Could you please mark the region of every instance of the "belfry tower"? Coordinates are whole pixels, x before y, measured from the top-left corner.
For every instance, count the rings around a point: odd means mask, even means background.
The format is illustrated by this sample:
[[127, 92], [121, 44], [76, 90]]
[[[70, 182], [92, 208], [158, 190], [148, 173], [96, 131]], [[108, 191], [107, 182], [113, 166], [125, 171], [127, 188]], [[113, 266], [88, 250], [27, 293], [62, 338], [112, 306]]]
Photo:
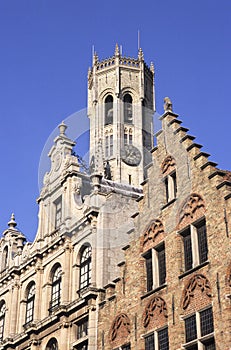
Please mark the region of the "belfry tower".
[[142, 50], [140, 49], [138, 53], [138, 58], [125, 57], [121, 55], [118, 45], [116, 44], [114, 56], [99, 62], [96, 52], [93, 57], [93, 67], [89, 69], [88, 78], [88, 115], [90, 119], [90, 152], [91, 172], [103, 173], [105, 177], [114, 181], [139, 187], [144, 178], [145, 167], [151, 162], [151, 154], [149, 152], [153, 145], [153, 114], [155, 110], [154, 75], [154, 67], [152, 63], [150, 68], [145, 64]]

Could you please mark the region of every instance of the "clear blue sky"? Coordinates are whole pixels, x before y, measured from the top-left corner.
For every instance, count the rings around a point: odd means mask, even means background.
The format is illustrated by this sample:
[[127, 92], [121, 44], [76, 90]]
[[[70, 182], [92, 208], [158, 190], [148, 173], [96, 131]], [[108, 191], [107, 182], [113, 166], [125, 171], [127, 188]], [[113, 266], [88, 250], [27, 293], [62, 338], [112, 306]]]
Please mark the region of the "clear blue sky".
[[0, 0], [0, 110], [1, 126], [0, 149], [1, 168], [0, 189], [0, 232], [6, 228], [11, 212], [15, 212], [17, 224], [24, 234], [32, 240], [36, 232], [37, 226], [38, 168], [40, 156], [47, 139], [56, 126], [74, 112], [86, 107], [87, 95], [87, 72], [91, 62], [92, 45], [94, 45], [100, 59], [113, 55], [116, 41], [123, 46], [123, 54], [137, 57], [137, 29], [141, 34], [141, 44], [147, 64], [154, 60], [156, 75], [156, 97], [157, 111], [161, 114], [163, 110], [163, 97], [170, 96], [174, 105], [174, 111], [179, 114], [184, 126], [190, 128], [190, 133], [198, 137], [196, 141], [204, 145], [203, 150], [211, 154], [211, 160], [216, 161], [222, 169], [230, 169], [230, 122], [231, 43], [231, 0], [176, 0], [118, 1], [38, 0]]

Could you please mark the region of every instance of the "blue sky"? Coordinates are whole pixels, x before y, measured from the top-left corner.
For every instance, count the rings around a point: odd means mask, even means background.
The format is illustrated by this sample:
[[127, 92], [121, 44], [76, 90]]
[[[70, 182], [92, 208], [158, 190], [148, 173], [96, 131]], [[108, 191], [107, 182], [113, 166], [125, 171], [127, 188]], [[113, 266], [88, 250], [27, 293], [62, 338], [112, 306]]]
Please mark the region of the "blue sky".
[[163, 113], [163, 97], [168, 96], [172, 99], [175, 112], [179, 114], [184, 126], [190, 128], [190, 133], [197, 137], [197, 142], [203, 145], [203, 150], [211, 154], [210, 159], [218, 163], [220, 168], [230, 169], [230, 159], [229, 154], [231, 142], [230, 132], [231, 120], [230, 110], [231, 54], [231, 4], [230, 0], [208, 0], [198, 1], [173, 0], [122, 1], [110, 2], [106, 1], [48, 0], [0, 0], [0, 115], [1, 127], [0, 148], [1, 166], [0, 189], [0, 231], [7, 227], [11, 212], [15, 213], [18, 226], [31, 241], [35, 235], [37, 227], [38, 168], [41, 153], [49, 136], [61, 121], [77, 111], [86, 108], [87, 94], [87, 72], [91, 62], [92, 44], [101, 59], [113, 55], [116, 42], [123, 46], [123, 54], [137, 57], [137, 31], [140, 30], [141, 46], [144, 52], [145, 61], [149, 64], [152, 60], [155, 65], [156, 106], [159, 113]]

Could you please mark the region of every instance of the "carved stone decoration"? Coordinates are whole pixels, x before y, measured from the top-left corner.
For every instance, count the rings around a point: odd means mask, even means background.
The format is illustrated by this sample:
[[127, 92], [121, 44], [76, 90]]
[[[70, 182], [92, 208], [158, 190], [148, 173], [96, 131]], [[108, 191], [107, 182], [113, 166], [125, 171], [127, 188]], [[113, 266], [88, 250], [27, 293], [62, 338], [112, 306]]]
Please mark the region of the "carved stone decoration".
[[207, 278], [201, 274], [196, 274], [190, 279], [185, 288], [183, 294], [182, 306], [184, 310], [187, 309], [192, 299], [194, 298], [196, 290], [199, 289], [203, 295], [208, 296], [206, 297], [211, 298], [212, 296], [210, 284]]
[[181, 209], [179, 216], [179, 225], [185, 224], [189, 224], [188, 220], [192, 221], [204, 215], [205, 210], [205, 206], [203, 198], [198, 194], [194, 193], [192, 193], [186, 201], [182, 208]]
[[166, 174], [170, 172], [175, 169], [175, 165], [176, 163], [174, 158], [170, 155], [166, 157], [162, 163], [161, 168], [163, 174]]
[[172, 111], [172, 103], [169, 97], [165, 97], [164, 100], [164, 110], [165, 112], [170, 111]]
[[145, 328], [148, 326], [151, 321], [152, 318], [158, 318], [161, 314], [166, 320], [168, 316], [167, 313], [167, 307], [165, 301], [160, 297], [155, 297], [151, 299], [151, 300], [147, 305], [144, 312], [143, 317], [143, 324]]
[[157, 219], [151, 223], [145, 231], [143, 236], [144, 236], [143, 242], [143, 246], [145, 246], [149, 241], [154, 242], [156, 238], [159, 234], [164, 233], [164, 228], [162, 223], [161, 220]]
[[131, 331], [131, 327], [129, 317], [124, 313], [120, 313], [115, 319], [112, 325], [110, 333], [110, 340], [113, 341], [117, 338], [117, 337], [120, 332], [120, 337], [127, 337], [127, 335], [129, 335]]

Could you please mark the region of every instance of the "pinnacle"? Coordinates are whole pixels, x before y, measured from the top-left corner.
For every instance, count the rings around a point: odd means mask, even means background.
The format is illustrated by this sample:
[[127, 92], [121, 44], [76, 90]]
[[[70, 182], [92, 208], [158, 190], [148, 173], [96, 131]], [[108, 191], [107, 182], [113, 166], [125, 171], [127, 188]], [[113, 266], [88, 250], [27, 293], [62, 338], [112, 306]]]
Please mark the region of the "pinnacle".
[[15, 220], [15, 216], [13, 212], [10, 219], [10, 221], [8, 223], [9, 228], [15, 228], [15, 227], [17, 224]]
[[65, 136], [65, 132], [67, 128], [67, 126], [64, 122], [63, 120], [61, 124], [59, 124], [58, 128], [59, 126], [60, 136]]

